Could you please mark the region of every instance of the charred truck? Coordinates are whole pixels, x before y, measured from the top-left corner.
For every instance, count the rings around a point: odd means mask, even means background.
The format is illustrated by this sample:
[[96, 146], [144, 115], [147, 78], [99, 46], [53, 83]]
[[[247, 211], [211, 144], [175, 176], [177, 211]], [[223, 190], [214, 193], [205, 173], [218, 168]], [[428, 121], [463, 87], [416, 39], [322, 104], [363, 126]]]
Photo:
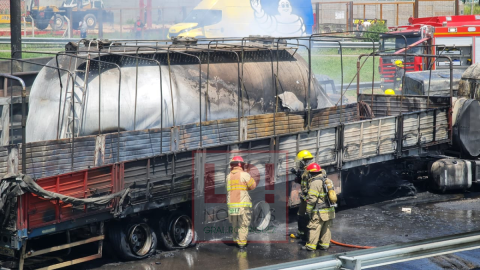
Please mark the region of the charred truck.
[[[298, 206], [300, 186], [294, 182], [295, 155], [301, 149], [309, 150], [333, 182], [341, 204], [343, 191], [359, 186], [351, 179], [363, 176], [364, 183], [399, 186], [385, 174], [393, 172], [416, 179], [429, 174], [438, 182], [438, 189], [465, 188], [477, 180], [476, 160], [480, 152], [480, 146], [474, 136], [479, 133], [478, 118], [480, 108], [475, 65], [459, 84], [458, 99], [454, 97], [453, 68], [448, 79], [448, 91], [439, 95], [424, 94], [395, 96], [358, 93], [357, 103], [334, 106], [300, 54], [308, 55], [309, 51], [294, 45], [318, 38], [314, 36], [306, 38], [257, 38], [233, 39], [231, 43], [213, 43], [209, 40], [181, 39], [162, 45], [138, 42], [134, 44], [95, 40], [67, 45], [66, 52], [55, 54], [39, 72], [32, 84], [24, 85], [22, 70], [13, 70], [13, 75], [2, 74], [5, 98], [0, 98], [1, 122], [0, 170], [3, 176], [0, 186], [0, 252], [3, 266], [21, 268], [38, 264], [41, 257], [43, 266], [58, 268], [102, 257], [104, 247], [111, 247], [116, 255], [126, 260], [142, 259], [151, 255], [157, 247], [167, 250], [187, 248], [199, 241], [218, 241], [229, 235], [219, 229], [228, 220], [225, 210], [225, 180], [229, 170], [228, 161], [239, 154], [247, 162], [246, 169], [258, 184], [252, 196], [254, 219], [251, 226], [259, 231], [269, 230], [274, 220], [276, 224], [284, 224], [289, 207]], [[30, 60], [14, 60], [19, 68], [33, 65]], [[46, 260], [62, 255], [63, 262]]]

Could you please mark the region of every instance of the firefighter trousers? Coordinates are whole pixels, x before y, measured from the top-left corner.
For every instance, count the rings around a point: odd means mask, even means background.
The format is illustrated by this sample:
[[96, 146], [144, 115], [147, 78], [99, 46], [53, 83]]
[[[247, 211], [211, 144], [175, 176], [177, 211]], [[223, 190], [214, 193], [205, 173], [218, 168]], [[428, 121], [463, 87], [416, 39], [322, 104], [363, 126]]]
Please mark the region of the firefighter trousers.
[[309, 222], [309, 218], [306, 212], [306, 208], [307, 204], [305, 200], [301, 199], [301, 200], [297, 214], [298, 216], [297, 224], [298, 226], [298, 234], [301, 238], [307, 240], [308, 230], [307, 226]]
[[247, 207], [239, 208], [236, 214], [229, 214], [229, 220], [232, 226], [232, 230], [233, 240], [240, 246], [245, 246], [247, 243], [248, 233], [251, 220], [251, 208]]
[[322, 249], [328, 249], [330, 244], [331, 238], [331, 233], [330, 228], [332, 224], [332, 220], [327, 220], [325, 221], [321, 219], [319, 213], [314, 213], [308, 225], [309, 233], [309, 239], [306, 245], [307, 248], [311, 250], [316, 250], [317, 246]]

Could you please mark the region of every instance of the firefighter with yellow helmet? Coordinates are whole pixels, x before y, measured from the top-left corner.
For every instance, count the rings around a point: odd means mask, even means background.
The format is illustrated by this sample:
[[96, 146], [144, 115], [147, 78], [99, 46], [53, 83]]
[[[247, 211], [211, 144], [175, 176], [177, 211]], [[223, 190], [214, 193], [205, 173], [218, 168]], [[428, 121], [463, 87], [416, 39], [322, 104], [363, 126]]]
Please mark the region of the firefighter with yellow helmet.
[[297, 170], [293, 169], [290, 171], [296, 175], [295, 182], [300, 184], [301, 190], [300, 195], [300, 202], [299, 209], [297, 213], [298, 217], [297, 223], [298, 229], [297, 235], [292, 235], [293, 238], [301, 238], [305, 240], [307, 239], [307, 231], [308, 217], [306, 214], [306, 199], [308, 191], [308, 181], [310, 177], [309, 172], [305, 168], [313, 160], [314, 156], [310, 152], [306, 150], [301, 150], [297, 155], [295, 159], [296, 163]]
[[335, 210], [337, 198], [334, 188], [333, 181], [327, 178], [326, 171], [322, 169], [317, 163], [313, 163], [306, 167], [306, 169], [312, 175], [309, 186], [306, 211], [310, 219], [307, 227], [309, 230], [309, 237], [307, 243], [302, 249], [312, 251], [319, 249], [326, 250], [329, 248], [331, 239], [331, 233], [330, 228], [335, 217]]
[[245, 163], [242, 157], [236, 156], [231, 159], [230, 163], [231, 171], [226, 180], [227, 196], [228, 218], [232, 225], [233, 239], [241, 250], [247, 245], [248, 230], [251, 220], [251, 214], [252, 202], [248, 192], [256, 188], [257, 183], [250, 175], [250, 174], [244, 171], [244, 167]]
[[394, 76], [394, 90], [401, 90], [402, 88], [403, 80], [404, 74], [405, 76], [405, 71], [404, 67], [403, 62], [402, 60], [397, 60], [393, 63], [395, 63], [396, 68]]

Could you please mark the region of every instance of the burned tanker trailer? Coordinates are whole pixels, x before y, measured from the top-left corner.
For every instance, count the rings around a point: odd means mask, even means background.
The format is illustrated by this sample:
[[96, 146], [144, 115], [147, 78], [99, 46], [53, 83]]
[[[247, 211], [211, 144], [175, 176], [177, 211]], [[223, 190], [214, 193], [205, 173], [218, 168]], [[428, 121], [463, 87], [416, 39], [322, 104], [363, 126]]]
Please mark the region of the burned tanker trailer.
[[[277, 51], [254, 48], [247, 48], [234, 50], [230, 47], [216, 47], [209, 50], [206, 46], [190, 48], [139, 49], [118, 48], [112, 47], [107, 52], [62, 54], [48, 64], [57, 67], [69, 70], [73, 75], [67, 72], [46, 68], [41, 71], [32, 87], [30, 98], [29, 116], [27, 122], [27, 142], [51, 140], [71, 137], [73, 132], [75, 136], [103, 134], [112, 132], [170, 127], [202, 121], [207, 121], [286, 111], [304, 111], [307, 105], [314, 109], [332, 106], [331, 102], [315, 79], [308, 88], [308, 66], [301, 56], [293, 51], [281, 48]], [[72, 99], [72, 75], [74, 80], [74, 94]]]
[[[192, 210], [194, 198], [192, 187], [206, 193], [207, 187], [213, 186], [218, 194], [225, 193], [225, 179], [228, 174], [228, 163], [232, 156], [244, 150], [244, 158], [259, 168], [257, 194], [251, 194], [255, 211], [271, 212], [266, 198], [275, 199], [285, 212], [289, 180], [294, 180], [288, 173], [267, 178], [267, 171], [272, 172], [283, 164], [271, 150], [279, 146], [267, 134], [270, 126], [281, 126], [283, 133], [295, 136], [305, 128], [305, 120], [308, 110], [332, 106], [331, 101], [314, 78], [310, 81], [309, 66], [294, 48], [265, 46], [250, 42], [248, 46], [224, 45], [212, 46], [200, 45], [186, 46], [180, 45], [160, 46], [151, 48], [113, 45], [99, 49], [85, 48], [56, 55], [39, 73], [31, 89], [26, 127], [26, 155], [19, 158], [27, 175], [11, 177], [3, 182], [2, 190], [17, 191], [0, 194], [2, 228], [0, 234], [0, 254], [19, 259], [21, 264], [30, 257], [52, 252], [52, 242], [43, 239], [57, 235], [64, 247], [74, 249], [83, 245], [99, 244], [98, 254], [62, 263], [80, 262], [101, 257], [104, 234], [117, 255], [126, 260], [145, 258], [154, 252], [158, 243], [166, 250], [189, 247], [194, 241], [192, 214], [202, 212]], [[257, 228], [266, 228], [271, 217], [267, 215], [254, 223]], [[204, 171], [207, 163], [217, 165], [220, 169], [211, 174]], [[275, 186], [275, 194], [265, 194], [267, 182]], [[249, 129], [249, 120], [259, 122], [258, 130]], [[244, 125], [248, 138], [241, 134], [240, 125]], [[191, 156], [203, 151], [198, 162]], [[206, 151], [214, 148], [220, 150], [207, 156]], [[203, 137], [199, 127], [199, 121], [205, 125]], [[212, 140], [206, 149], [204, 141]], [[66, 232], [68, 243], [63, 245]], [[280, 124], [276, 116], [284, 118]], [[228, 222], [225, 218], [218, 222]]]

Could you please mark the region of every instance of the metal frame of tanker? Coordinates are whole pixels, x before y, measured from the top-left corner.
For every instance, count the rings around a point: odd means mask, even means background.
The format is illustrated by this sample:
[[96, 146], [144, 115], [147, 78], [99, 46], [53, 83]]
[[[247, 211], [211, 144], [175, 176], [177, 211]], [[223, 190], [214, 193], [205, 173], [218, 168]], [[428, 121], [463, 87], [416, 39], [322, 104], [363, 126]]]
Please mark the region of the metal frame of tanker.
[[[132, 188], [132, 203], [118, 216], [123, 217], [187, 203], [191, 198], [192, 189], [178, 188], [178, 179], [182, 174], [180, 165], [186, 162], [191, 164], [194, 155], [200, 155], [200, 164], [194, 163], [195, 168], [202, 168], [208, 160], [207, 152], [212, 149], [221, 149], [226, 152], [256, 149], [293, 152], [306, 148], [315, 154], [316, 160], [331, 173], [340, 191], [342, 187], [341, 170], [411, 156], [439, 152], [451, 141], [450, 98], [413, 96], [362, 95], [358, 96], [359, 101], [371, 99], [371, 106], [374, 112], [378, 111], [378, 104], [384, 106], [399, 105], [394, 102], [400, 98], [400, 113], [360, 121], [357, 106], [345, 105], [322, 109], [312, 109], [307, 100], [307, 111], [247, 116], [240, 115], [240, 104], [237, 118], [202, 122], [193, 124], [138, 131], [126, 131], [114, 133], [63, 139], [48, 142], [26, 143], [23, 135], [23, 144], [0, 147], [0, 155], [17, 161], [0, 164], [13, 174], [20, 170], [36, 178], [38, 183], [56, 180], [58, 188], [61, 181], [80, 175], [84, 180], [84, 188], [88, 185], [90, 175], [100, 175], [112, 193], [124, 189], [129, 170], [141, 172], [145, 176], [146, 188]], [[0, 253], [8, 247], [17, 251], [20, 261], [39, 252], [28, 254], [25, 243], [29, 239], [71, 230], [91, 223], [103, 228], [103, 222], [115, 218], [111, 212], [116, 201], [106, 207], [88, 212], [87, 206], [83, 214], [62, 218], [60, 202], [55, 205], [56, 213], [53, 221], [32, 224], [29, 219], [28, 206], [32, 196], [27, 194], [20, 197], [17, 215], [18, 221], [14, 231], [6, 231], [3, 227], [0, 236]], [[228, 40], [205, 40], [209, 42], [242, 41], [241, 45], [227, 45], [220, 49], [207, 47], [208, 54], [223, 51], [229, 52], [228, 48], [241, 49], [243, 70], [243, 53], [247, 50], [263, 50], [270, 51], [272, 66], [272, 80], [276, 81], [273, 53], [275, 42], [269, 47], [247, 46], [247, 39], [232, 39]], [[148, 48], [155, 52], [166, 49], [151, 47], [151, 41], [137, 42], [142, 44], [129, 56], [139, 62], [142, 52], [139, 47]], [[65, 159], [47, 154], [56, 149], [71, 149], [69, 165], [58, 162]], [[166, 164], [165, 177], [152, 175], [150, 170], [158, 164]], [[35, 166], [36, 162], [29, 160], [28, 153], [32, 154], [36, 149], [37, 159], [46, 161], [50, 166]], [[290, 182], [290, 189], [293, 184], [291, 175], [277, 174], [278, 180], [274, 183]], [[100, 258], [103, 232], [87, 241], [99, 240], [99, 253], [88, 259]], [[145, 136], [159, 136], [160, 143], [140, 141]], [[419, 108], [403, 107], [403, 100], [414, 100]], [[141, 142], [144, 152], [128, 150], [129, 145], [133, 147]], [[219, 137], [223, 130], [234, 130], [235, 136]], [[45, 66], [60, 71], [68, 72], [72, 83], [72, 93], [74, 73], [59, 68]], [[195, 134], [197, 131], [200, 135], [181, 139], [181, 134]], [[66, 249], [83, 243], [71, 243], [61, 246]], [[277, 153], [269, 153], [271, 160], [277, 160]], [[295, 40], [315, 40], [313, 36], [309, 38], [291, 38]], [[312, 81], [311, 65], [310, 61], [308, 82]], [[82, 262], [84, 258], [68, 262], [72, 264]], [[279, 41], [287, 38], [275, 39], [278, 53]], [[240, 81], [240, 59], [237, 54]], [[91, 55], [101, 54], [99, 49]], [[110, 51], [104, 55], [118, 54]], [[111, 158], [107, 158], [107, 153], [113, 154]], [[263, 38], [251, 38], [256, 41]], [[166, 50], [170, 54], [170, 45]], [[226, 166], [227, 156], [223, 160]], [[165, 143], [162, 138], [169, 138]], [[123, 49], [130, 48], [128, 44]]]

